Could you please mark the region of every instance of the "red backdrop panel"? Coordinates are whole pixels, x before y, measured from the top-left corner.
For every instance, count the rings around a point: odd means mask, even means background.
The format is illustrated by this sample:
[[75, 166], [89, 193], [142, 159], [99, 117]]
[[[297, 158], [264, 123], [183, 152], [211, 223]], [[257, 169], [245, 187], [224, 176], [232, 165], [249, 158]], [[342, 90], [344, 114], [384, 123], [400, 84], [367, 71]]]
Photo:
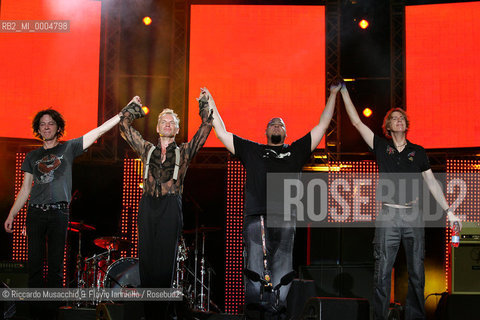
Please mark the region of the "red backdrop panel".
[[98, 112], [98, 90], [101, 2], [81, 0], [1, 0], [1, 20], [70, 20], [70, 33], [0, 33], [0, 110], [3, 119], [7, 119], [0, 128], [0, 137], [25, 138], [32, 138], [31, 122], [37, 111], [49, 107], [53, 107], [62, 113], [67, 123], [65, 139], [78, 137], [97, 126]]
[[[199, 126], [198, 105], [194, 99], [199, 96], [199, 87], [207, 86], [214, 97], [218, 108], [228, 131], [257, 142], [266, 143], [265, 130], [268, 119], [279, 116], [284, 119], [287, 129], [287, 144], [308, 133], [318, 122], [325, 103], [325, 11], [323, 6], [262, 6], [240, 5], [191, 5], [189, 80], [189, 96], [188, 133], [189, 139], [194, 135]], [[207, 147], [222, 147], [221, 143], [213, 133], [206, 142]], [[323, 141], [319, 147], [325, 146]]]
[[480, 124], [478, 120], [480, 116], [480, 91], [478, 87], [478, 76], [480, 72], [480, 60], [478, 56], [480, 49], [480, 2], [465, 3], [407, 6], [405, 10], [406, 30], [406, 79], [407, 111], [412, 121], [409, 139], [428, 148], [443, 148], [476, 147], [480, 146]]

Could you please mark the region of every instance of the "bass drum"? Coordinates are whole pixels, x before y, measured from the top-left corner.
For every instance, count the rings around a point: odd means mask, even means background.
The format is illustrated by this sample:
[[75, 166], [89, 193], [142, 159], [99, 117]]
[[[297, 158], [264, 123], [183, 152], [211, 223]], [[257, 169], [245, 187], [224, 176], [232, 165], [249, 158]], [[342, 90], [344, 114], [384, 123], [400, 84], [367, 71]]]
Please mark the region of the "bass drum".
[[118, 260], [109, 266], [105, 275], [103, 283], [103, 288], [136, 288], [140, 286], [140, 282], [139, 267], [138, 258], [129, 258], [122, 258]]

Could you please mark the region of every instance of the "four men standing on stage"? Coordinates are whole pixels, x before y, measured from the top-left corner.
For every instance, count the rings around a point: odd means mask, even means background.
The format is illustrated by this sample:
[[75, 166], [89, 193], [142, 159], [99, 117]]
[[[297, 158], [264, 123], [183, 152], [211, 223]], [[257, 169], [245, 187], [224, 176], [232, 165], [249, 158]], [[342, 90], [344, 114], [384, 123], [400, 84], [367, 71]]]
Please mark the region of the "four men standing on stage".
[[[171, 288], [178, 242], [183, 225], [182, 204], [183, 181], [189, 164], [206, 140], [213, 126], [219, 139], [231, 153], [239, 158], [246, 170], [245, 203], [243, 233], [245, 249], [245, 296], [247, 316], [258, 312], [267, 317], [285, 318], [286, 300], [290, 285], [289, 280], [281, 284], [281, 280], [293, 270], [292, 255], [295, 230], [294, 218], [280, 229], [267, 226], [266, 181], [268, 172], [299, 172], [326, 132], [334, 111], [337, 92], [341, 93], [349, 118], [376, 157], [380, 174], [417, 174], [423, 178], [434, 197], [446, 212], [451, 223], [458, 220], [450, 209], [443, 193], [431, 170], [425, 150], [405, 139], [410, 124], [405, 111], [398, 108], [390, 110], [385, 117], [383, 128], [386, 139], [376, 135], [360, 120], [344, 83], [331, 84], [328, 100], [317, 125], [307, 134], [290, 145], [285, 144], [286, 126], [281, 118], [271, 118], [266, 127], [267, 144], [261, 144], [244, 139], [227, 131], [210, 92], [204, 87], [198, 99], [202, 124], [190, 142], [177, 146], [174, 139], [179, 130], [179, 117], [170, 109], [164, 109], [159, 115], [156, 129], [159, 136], [158, 142], [154, 144], [147, 141], [131, 126], [134, 120], [145, 116], [139, 98], [135, 97], [119, 114], [82, 137], [61, 144], [58, 139], [63, 135], [65, 124], [60, 114], [52, 109], [40, 111], [33, 121], [34, 133], [44, 142], [42, 147], [29, 153], [21, 167], [25, 173], [22, 187], [5, 222], [5, 230], [11, 233], [14, 218], [30, 196], [27, 224], [29, 251], [29, 287], [42, 287], [42, 263], [44, 247], [48, 245], [48, 287], [61, 287], [63, 254], [68, 220], [68, 206], [71, 196], [71, 171], [73, 159], [79, 155], [104, 133], [119, 122], [122, 136], [141, 158], [144, 164], [144, 192], [139, 204], [138, 232], [139, 236], [139, 263], [142, 288]], [[409, 286], [405, 311], [406, 319], [424, 318], [424, 229], [422, 225], [405, 224], [401, 217], [419, 208], [416, 198], [384, 202], [379, 216], [392, 217], [386, 220], [378, 219], [374, 240], [375, 278], [374, 311], [376, 319], [386, 319], [388, 313], [391, 273], [400, 243], [404, 244], [409, 275]], [[167, 318], [166, 304], [148, 306], [146, 312], [147, 320], [156, 317]], [[278, 292], [268, 295], [262, 286], [277, 288]]]

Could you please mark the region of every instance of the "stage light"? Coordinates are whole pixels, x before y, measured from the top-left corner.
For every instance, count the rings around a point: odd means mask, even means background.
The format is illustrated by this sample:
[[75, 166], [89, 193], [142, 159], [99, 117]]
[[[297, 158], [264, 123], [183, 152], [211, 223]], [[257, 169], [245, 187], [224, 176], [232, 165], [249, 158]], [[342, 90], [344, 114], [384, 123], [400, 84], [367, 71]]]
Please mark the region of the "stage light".
[[242, 285], [243, 271], [242, 259], [243, 255], [242, 242], [243, 210], [243, 187], [245, 182], [246, 174], [242, 164], [237, 160], [228, 160], [227, 165], [227, 182], [226, 205], [226, 221], [227, 229], [226, 233], [225, 256], [226, 256], [225, 263], [226, 272], [225, 283], [225, 310], [229, 313], [238, 313], [244, 303], [244, 290]]
[[364, 29], [368, 28], [369, 24], [369, 22], [367, 20], [363, 19], [359, 22], [359, 24], [360, 28]]
[[146, 106], [142, 106], [142, 109], [144, 112], [146, 116], [149, 112], [149, 108]]
[[143, 163], [138, 159], [130, 159], [126, 158], [124, 161], [124, 168], [122, 198], [122, 211], [120, 219], [121, 221], [121, 235], [122, 239], [129, 240], [132, 244], [129, 249], [120, 252], [121, 257], [138, 257], [138, 235], [137, 231], [138, 213], [138, 204], [143, 192], [143, 190], [138, 186], [143, 183]]
[[152, 19], [150, 17], [146, 16], [147, 17], [144, 17], [142, 21], [143, 21], [144, 24], [148, 26], [149, 25], [152, 23]]
[[368, 118], [369, 117], [372, 115], [373, 111], [369, 108], [368, 107], [363, 110], [363, 115]]

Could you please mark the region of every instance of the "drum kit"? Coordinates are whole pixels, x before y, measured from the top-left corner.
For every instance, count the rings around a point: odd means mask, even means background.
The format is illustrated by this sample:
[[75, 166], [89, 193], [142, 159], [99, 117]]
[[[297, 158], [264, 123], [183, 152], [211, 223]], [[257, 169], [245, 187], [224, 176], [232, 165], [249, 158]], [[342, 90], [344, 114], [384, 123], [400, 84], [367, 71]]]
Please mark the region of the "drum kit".
[[[111, 289], [118, 288], [136, 288], [140, 286], [140, 280], [138, 258], [130, 257], [117, 258], [120, 252], [128, 249], [131, 245], [130, 241], [116, 237], [104, 237], [96, 238], [93, 242], [96, 246], [106, 250], [102, 252], [89, 257], [82, 257], [82, 231], [96, 231], [95, 227], [79, 222], [71, 221], [68, 230], [78, 234], [78, 249], [75, 274], [77, 287], [84, 289], [88, 288], [99, 289], [107, 288]], [[173, 287], [183, 291], [184, 300], [192, 310], [209, 312], [211, 306], [220, 311], [214, 302], [210, 299], [212, 274], [216, 274], [207, 262], [205, 252], [206, 233], [221, 230], [221, 228], [213, 227], [201, 227], [183, 231], [184, 235], [195, 235], [194, 246], [188, 247], [183, 235], [179, 239], [177, 250], [175, 276], [173, 280]], [[89, 303], [96, 305], [102, 301], [95, 300]], [[201, 250], [199, 250], [198, 241], [201, 234]]]

